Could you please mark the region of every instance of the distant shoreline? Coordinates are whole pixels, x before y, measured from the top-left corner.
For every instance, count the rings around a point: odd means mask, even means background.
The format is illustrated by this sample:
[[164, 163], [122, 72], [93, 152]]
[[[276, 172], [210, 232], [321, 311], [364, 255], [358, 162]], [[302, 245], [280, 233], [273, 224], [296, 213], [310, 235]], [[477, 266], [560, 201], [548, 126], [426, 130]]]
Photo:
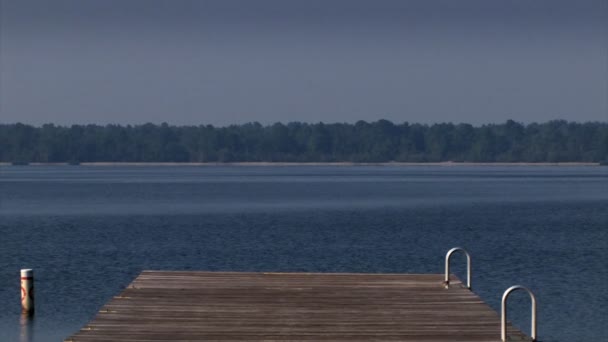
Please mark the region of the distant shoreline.
[[[143, 167], [152, 166], [390, 166], [443, 166], [447, 167], [470, 166], [600, 166], [600, 163], [594, 162], [540, 162], [536, 163], [524, 162], [389, 162], [369, 163], [365, 162], [361, 163], [353, 162], [228, 162], [224, 163], [218, 162], [85, 162], [75, 165], [68, 163], [36, 163], [28, 163], [27, 166], [131, 166], [139, 166]], [[14, 166], [9, 162], [0, 162], [0, 166]]]

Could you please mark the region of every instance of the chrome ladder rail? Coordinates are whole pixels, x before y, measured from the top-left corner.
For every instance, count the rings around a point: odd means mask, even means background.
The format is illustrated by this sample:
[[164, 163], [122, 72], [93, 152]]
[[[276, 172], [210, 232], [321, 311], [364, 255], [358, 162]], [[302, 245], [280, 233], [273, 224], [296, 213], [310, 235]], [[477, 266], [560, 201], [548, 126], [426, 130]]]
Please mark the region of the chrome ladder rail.
[[532, 341], [536, 342], [537, 330], [536, 307], [536, 299], [533, 293], [527, 288], [520, 285], [516, 285], [512, 286], [505, 291], [502, 297], [501, 312], [501, 339], [503, 342], [507, 341], [507, 315], [506, 302], [511, 292], [519, 289], [523, 290], [529, 294], [531, 301], [531, 335]]
[[467, 288], [471, 291], [471, 257], [469, 253], [464, 249], [460, 247], [456, 247], [449, 250], [446, 255], [445, 260], [445, 274], [444, 283], [446, 288], [449, 288], [450, 263], [450, 258], [453, 253], [457, 251], [461, 251], [466, 255], [467, 261]]

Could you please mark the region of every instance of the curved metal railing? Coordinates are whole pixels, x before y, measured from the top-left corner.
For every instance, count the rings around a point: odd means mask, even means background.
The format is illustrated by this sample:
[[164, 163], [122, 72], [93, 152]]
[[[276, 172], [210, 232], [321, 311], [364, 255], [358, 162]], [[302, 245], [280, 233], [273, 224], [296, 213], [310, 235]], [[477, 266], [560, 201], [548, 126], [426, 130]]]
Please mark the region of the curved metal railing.
[[536, 299], [534, 295], [530, 290], [523, 286], [519, 285], [515, 285], [507, 289], [504, 293], [502, 298], [501, 311], [501, 337], [502, 341], [507, 341], [507, 315], [506, 302], [511, 292], [520, 289], [526, 291], [530, 297], [531, 301], [531, 335], [532, 341], [537, 341], [536, 337], [537, 335], [536, 305]]
[[460, 247], [456, 247], [449, 250], [446, 255], [445, 260], [445, 276], [444, 283], [446, 288], [449, 288], [450, 263], [450, 258], [453, 253], [457, 251], [461, 251], [466, 255], [467, 259], [467, 287], [470, 291], [471, 287], [471, 258], [469, 253], [464, 249]]

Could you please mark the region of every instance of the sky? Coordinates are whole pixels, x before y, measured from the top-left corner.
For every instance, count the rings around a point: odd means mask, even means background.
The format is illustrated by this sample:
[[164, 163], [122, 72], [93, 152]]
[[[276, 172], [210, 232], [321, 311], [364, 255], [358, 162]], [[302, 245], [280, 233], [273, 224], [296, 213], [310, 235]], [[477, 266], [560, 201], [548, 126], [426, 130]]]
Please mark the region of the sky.
[[277, 122], [351, 122], [387, 119], [397, 123], [465, 122], [474, 124], [499, 123], [511, 119], [525, 123], [562, 119], [574, 121], [608, 121], [608, 0], [279, 0], [38, 0], [0, 0], [0, 123], [114, 124], [167, 123], [179, 125], [229, 125], [255, 121], [265, 124]]

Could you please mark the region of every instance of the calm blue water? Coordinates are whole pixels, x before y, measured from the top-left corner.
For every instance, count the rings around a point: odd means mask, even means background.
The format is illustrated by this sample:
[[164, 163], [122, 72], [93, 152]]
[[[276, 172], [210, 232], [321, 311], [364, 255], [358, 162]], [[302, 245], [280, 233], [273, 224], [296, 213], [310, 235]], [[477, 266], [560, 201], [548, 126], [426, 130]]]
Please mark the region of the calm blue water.
[[[514, 284], [526, 285], [536, 293], [539, 303], [539, 334], [542, 341], [608, 341], [608, 228], [608, 167], [177, 167], [8, 167], [0, 168], [0, 341], [60, 341], [85, 324], [111, 296], [120, 292], [142, 269], [195, 270], [442, 273], [444, 253], [453, 246], [465, 246], [473, 255], [473, 285], [476, 292], [498, 311], [503, 290]], [[19, 268], [35, 268], [37, 300], [37, 311], [33, 323], [20, 325]], [[523, 294], [515, 293], [510, 317], [523, 330], [529, 333], [529, 306]], [[464, 279], [463, 259], [455, 258], [453, 268]]]

